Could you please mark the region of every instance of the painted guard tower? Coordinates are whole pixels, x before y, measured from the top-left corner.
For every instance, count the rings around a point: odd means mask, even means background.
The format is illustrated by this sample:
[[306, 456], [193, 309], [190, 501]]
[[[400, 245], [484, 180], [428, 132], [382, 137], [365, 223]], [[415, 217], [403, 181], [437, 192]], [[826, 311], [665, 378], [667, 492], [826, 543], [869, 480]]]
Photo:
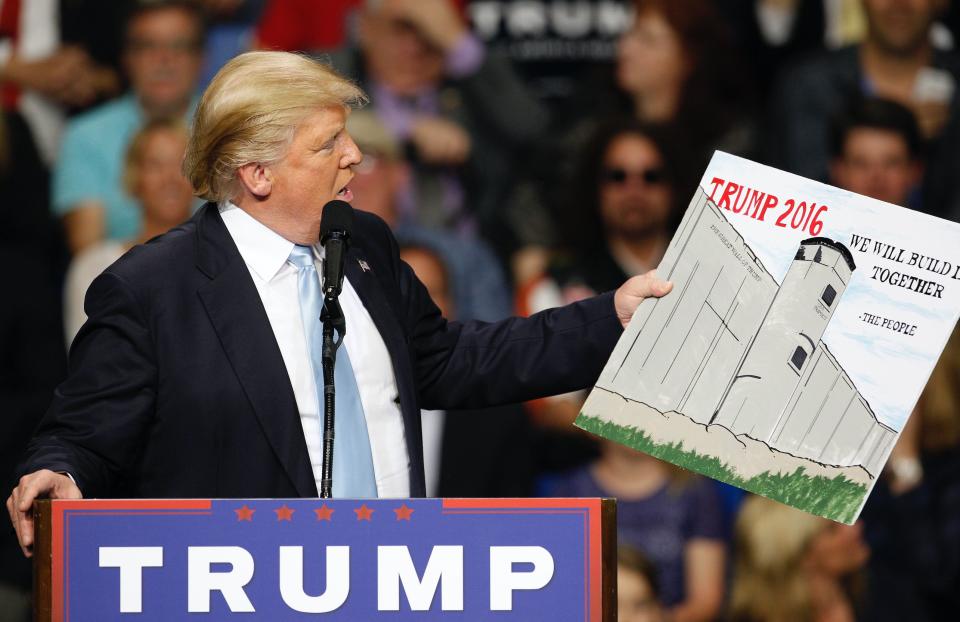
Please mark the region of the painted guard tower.
[[757, 440], [772, 444], [786, 410], [816, 352], [822, 345], [821, 338], [856, 267], [850, 251], [842, 244], [827, 238], [815, 237], [803, 241], [770, 307], [711, 420], [726, 427], [737, 434], [744, 433]]

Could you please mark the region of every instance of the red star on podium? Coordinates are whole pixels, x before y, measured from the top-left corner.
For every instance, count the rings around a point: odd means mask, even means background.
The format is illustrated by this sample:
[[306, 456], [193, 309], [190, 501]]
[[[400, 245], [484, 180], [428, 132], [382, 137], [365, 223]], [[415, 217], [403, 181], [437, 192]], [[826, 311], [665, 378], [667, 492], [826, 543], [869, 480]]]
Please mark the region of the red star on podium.
[[405, 503], [398, 508], [393, 509], [396, 515], [396, 521], [404, 520], [409, 521], [411, 520], [411, 516], [414, 511], [412, 508], [407, 507]]
[[292, 521], [292, 516], [295, 510], [290, 508], [285, 504], [281, 507], [273, 510], [277, 515], [277, 521]]
[[252, 522], [252, 518], [255, 511], [256, 510], [249, 508], [246, 504], [240, 508], [232, 510], [237, 514], [237, 521], [247, 521]]
[[315, 512], [317, 521], [331, 521], [332, 514], [335, 510], [329, 507], [324, 503], [321, 507], [313, 510]]
[[365, 503], [362, 506], [353, 510], [357, 515], [357, 520], [360, 521], [362, 520], [371, 521], [371, 517], [374, 510], [367, 507]]

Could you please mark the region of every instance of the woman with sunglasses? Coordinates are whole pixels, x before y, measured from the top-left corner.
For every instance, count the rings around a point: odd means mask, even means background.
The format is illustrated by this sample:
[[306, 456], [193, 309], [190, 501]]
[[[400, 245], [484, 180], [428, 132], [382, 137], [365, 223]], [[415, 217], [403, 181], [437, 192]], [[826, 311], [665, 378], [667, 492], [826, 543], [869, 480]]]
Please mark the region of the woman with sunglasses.
[[[674, 160], [667, 146], [672, 143], [664, 129], [647, 126], [635, 119], [623, 119], [600, 127], [579, 155], [578, 171], [567, 180], [562, 211], [566, 242], [564, 252], [553, 260], [544, 274], [522, 290], [518, 299], [529, 313], [605, 291], [626, 276], [655, 268], [666, 248], [679, 212], [674, 202], [691, 194], [677, 187]], [[541, 482], [539, 492], [551, 496], [589, 496], [618, 497], [618, 531], [621, 541], [646, 552], [655, 565], [661, 580], [661, 598], [673, 621], [709, 621], [719, 614], [724, 591], [723, 573], [725, 552], [722, 509], [716, 491], [709, 482], [617, 444], [605, 441], [600, 448], [601, 457], [586, 464], [582, 447], [579, 466]], [[569, 431], [585, 395], [568, 393], [531, 404], [537, 421], [555, 432], [551, 440], [556, 444], [561, 430]], [[574, 459], [575, 438], [568, 438], [564, 447], [568, 468]]]
[[585, 139], [609, 118], [624, 117], [671, 128], [671, 147], [678, 155], [673, 185], [681, 184], [680, 191], [693, 191], [712, 154], [717, 149], [753, 159], [757, 159], [758, 127], [751, 113], [757, 108], [747, 72], [740, 65], [720, 12], [711, 0], [635, 0], [635, 19], [632, 27], [619, 38], [615, 62], [608, 72], [600, 72], [580, 86], [580, 93], [572, 98], [568, 107], [556, 113], [554, 129], [528, 160], [508, 210], [509, 224], [523, 248], [513, 257], [514, 278], [521, 284], [540, 271], [560, 237], [555, 223], [564, 204], [576, 156], [583, 152]]
[[543, 273], [522, 288], [519, 303], [524, 313], [530, 313], [609, 290], [624, 278], [656, 267], [667, 245], [679, 215], [675, 200], [683, 196], [675, 187], [675, 166], [668, 150], [670, 136], [666, 130], [628, 118], [613, 121], [599, 127], [578, 156], [576, 169], [558, 194], [562, 201], [558, 216], [562, 241], [560, 250]]
[[[666, 150], [671, 141], [664, 130], [646, 125], [632, 118], [622, 118], [605, 123], [579, 142], [583, 145], [568, 162], [564, 162], [565, 170], [550, 194], [558, 240], [554, 248], [525, 275], [517, 278], [517, 313], [527, 315], [611, 289], [627, 275], [639, 274], [657, 266], [679, 216], [673, 200], [690, 193], [676, 189], [674, 159]], [[546, 470], [558, 471], [580, 465], [597, 455], [596, 443], [584, 435], [574, 433], [571, 425], [585, 396], [577, 394], [547, 399], [528, 404], [528, 408], [544, 433], [545, 455], [550, 457], [542, 467]]]
[[[606, 290], [623, 277], [656, 267], [669, 241], [678, 212], [674, 202], [690, 195], [677, 187], [667, 132], [660, 128], [646, 126], [634, 118], [603, 125], [581, 154], [579, 172], [574, 176], [566, 208], [568, 253], [557, 259], [524, 298], [531, 307], [559, 304]], [[713, 621], [719, 614], [723, 599], [726, 546], [722, 505], [713, 483], [616, 443], [602, 441], [599, 458], [542, 481], [539, 492], [552, 497], [618, 497], [618, 535], [620, 541], [646, 553], [656, 567], [660, 582], [660, 597], [669, 619], [679, 622]], [[584, 397], [578, 393], [541, 400], [536, 406], [539, 420], [569, 429]]]

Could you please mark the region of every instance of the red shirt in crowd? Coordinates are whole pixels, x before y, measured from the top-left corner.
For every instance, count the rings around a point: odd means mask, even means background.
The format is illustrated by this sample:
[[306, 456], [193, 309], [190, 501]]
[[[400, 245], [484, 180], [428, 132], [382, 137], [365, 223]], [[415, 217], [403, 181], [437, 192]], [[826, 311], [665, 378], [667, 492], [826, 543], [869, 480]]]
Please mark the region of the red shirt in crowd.
[[[257, 41], [262, 48], [289, 51], [305, 51], [337, 48], [345, 43], [346, 19], [351, 12], [363, 4], [364, 0], [269, 0], [265, 8], [257, 29]], [[462, 8], [463, 0], [455, 0], [458, 7]]]

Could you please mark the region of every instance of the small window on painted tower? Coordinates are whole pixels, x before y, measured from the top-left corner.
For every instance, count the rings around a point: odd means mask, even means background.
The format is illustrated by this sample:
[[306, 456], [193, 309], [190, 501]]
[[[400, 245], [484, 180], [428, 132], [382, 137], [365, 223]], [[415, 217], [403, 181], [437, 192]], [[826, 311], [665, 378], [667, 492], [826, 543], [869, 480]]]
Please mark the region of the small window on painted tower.
[[803, 366], [808, 355], [806, 351], [801, 347], [798, 346], [791, 357], [790, 362], [798, 371], [802, 369], [802, 365]]
[[824, 304], [828, 307], [831, 307], [836, 297], [837, 293], [833, 286], [828, 284], [822, 294], [821, 299]]

